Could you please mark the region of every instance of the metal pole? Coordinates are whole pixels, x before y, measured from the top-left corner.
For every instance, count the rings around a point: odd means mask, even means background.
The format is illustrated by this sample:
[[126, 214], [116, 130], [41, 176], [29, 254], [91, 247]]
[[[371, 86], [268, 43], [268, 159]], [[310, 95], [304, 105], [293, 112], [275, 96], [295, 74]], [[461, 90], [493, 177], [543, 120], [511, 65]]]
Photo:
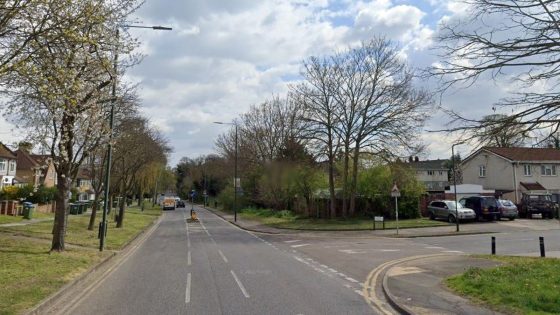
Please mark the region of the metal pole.
[[[110, 180], [110, 176], [112, 157], [112, 145], [113, 137], [114, 117], [114, 113], [116, 98], [117, 75], [118, 67], [117, 69], [118, 59], [118, 46], [115, 50], [113, 64], [112, 93], [112, 100], [110, 110], [109, 133], [109, 139], [107, 147], [107, 161], [105, 173], [104, 192], [104, 204], [102, 216], [102, 221], [100, 224], [101, 233], [99, 250], [103, 252], [107, 230], [107, 215], [109, 203]], [[119, 30], [117, 27], [116, 32], [116, 38], [117, 44], [119, 39]]]
[[238, 153], [238, 130], [237, 123], [235, 123], [235, 156], [234, 177], [234, 222], [236, 222], [237, 216], [237, 189], [238, 189], [237, 185], [237, 181]]
[[543, 257], [545, 257], [545, 250], [544, 241], [544, 237], [540, 236], [542, 237], [539, 237], [540, 252], [540, 256]]
[[399, 221], [398, 204], [398, 197], [395, 197], [395, 201], [396, 217], [396, 222], [397, 232], [397, 236], [399, 233]]
[[452, 158], [453, 176], [454, 188], [455, 210], [456, 214], [455, 218], [456, 224], [456, 232], [460, 232], [459, 223], [458, 206], [457, 197], [457, 193], [456, 174], [455, 158], [454, 151], [454, 146], [457, 144], [453, 144], [452, 147]]
[[492, 236], [491, 239], [491, 253], [492, 255], [496, 255], [496, 240], [494, 236]]

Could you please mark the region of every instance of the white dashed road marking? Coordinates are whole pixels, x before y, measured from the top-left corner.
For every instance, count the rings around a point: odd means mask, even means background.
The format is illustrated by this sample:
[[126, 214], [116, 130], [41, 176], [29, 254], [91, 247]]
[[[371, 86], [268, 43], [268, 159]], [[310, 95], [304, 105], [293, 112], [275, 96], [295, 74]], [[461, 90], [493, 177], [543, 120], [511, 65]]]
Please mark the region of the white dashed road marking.
[[185, 299], [185, 303], [188, 304], [190, 303], [191, 287], [191, 273], [188, 273], [187, 277], [186, 292]]
[[246, 298], [248, 298], [250, 297], [245, 288], [237, 276], [234, 272], [235, 271], [231, 270], [231, 273], [237, 283], [243, 294]]
[[308, 243], [305, 244], [291, 245], [292, 248], [296, 248], [305, 246], [312, 245]]

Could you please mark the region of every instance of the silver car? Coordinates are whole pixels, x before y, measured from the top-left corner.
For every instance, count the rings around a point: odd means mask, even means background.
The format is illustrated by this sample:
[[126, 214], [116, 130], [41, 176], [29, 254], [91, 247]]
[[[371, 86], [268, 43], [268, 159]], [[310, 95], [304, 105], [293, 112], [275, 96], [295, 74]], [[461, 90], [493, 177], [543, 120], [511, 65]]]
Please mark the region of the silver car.
[[497, 199], [500, 212], [500, 218], [508, 218], [509, 220], [513, 220], [518, 217], [518, 211], [517, 207], [512, 201], [505, 199]]
[[449, 200], [437, 200], [431, 202], [428, 206], [428, 211], [430, 219], [434, 220], [438, 218], [442, 218], [452, 223], [456, 222], [456, 215], [458, 215], [459, 220], [471, 220], [476, 218], [476, 214], [474, 210], [467, 208], [463, 207], [460, 203], [457, 203], [457, 211], [454, 205], [456, 205], [455, 201]]

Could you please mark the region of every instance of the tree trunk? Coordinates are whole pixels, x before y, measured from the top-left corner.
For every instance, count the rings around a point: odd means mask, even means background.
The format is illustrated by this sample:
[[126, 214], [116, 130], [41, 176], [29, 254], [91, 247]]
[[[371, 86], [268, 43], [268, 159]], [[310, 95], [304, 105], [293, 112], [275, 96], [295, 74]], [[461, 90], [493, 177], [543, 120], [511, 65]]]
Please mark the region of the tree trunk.
[[357, 187], [358, 167], [359, 159], [360, 143], [358, 142], [355, 147], [354, 150], [353, 162], [352, 169], [352, 181], [350, 187], [350, 202], [349, 213], [352, 217], [355, 213], [356, 195]]
[[53, 229], [53, 237], [52, 242], [51, 251], [61, 252], [65, 250], [65, 238], [67, 222], [68, 208], [68, 194], [70, 191], [70, 178], [69, 174], [58, 173], [57, 193], [56, 198], [56, 207], [54, 224]]
[[333, 156], [329, 156], [329, 184], [330, 206], [330, 217], [335, 219], [336, 215], [336, 198], [335, 194], [334, 175], [334, 158]]
[[99, 203], [99, 193], [96, 193], [92, 205], [92, 211], [89, 222], [88, 229], [90, 231], [94, 229], [95, 221]]
[[347, 218], [348, 214], [348, 185], [349, 163], [349, 139], [345, 139], [346, 142], [344, 146], [344, 159], [343, 163], [342, 186], [342, 216]]
[[126, 200], [126, 195], [122, 196], [121, 195], [121, 199], [119, 203], [119, 213], [116, 227], [118, 228], [122, 228], [123, 226], [124, 217]]

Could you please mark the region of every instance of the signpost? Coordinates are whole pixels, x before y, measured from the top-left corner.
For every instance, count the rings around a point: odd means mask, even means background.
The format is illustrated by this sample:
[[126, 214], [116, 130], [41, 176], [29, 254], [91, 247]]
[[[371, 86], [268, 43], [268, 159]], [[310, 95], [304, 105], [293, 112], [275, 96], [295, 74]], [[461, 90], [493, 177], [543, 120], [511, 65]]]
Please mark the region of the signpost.
[[374, 216], [373, 226], [373, 230], [377, 229], [376, 228], [376, 222], [382, 222], [383, 226], [383, 229], [385, 229], [385, 224], [384, 217], [382, 216]]
[[394, 197], [395, 199], [395, 206], [396, 216], [396, 220], [397, 236], [399, 233], [399, 224], [398, 201], [398, 197], [402, 196], [396, 184], [396, 182], [391, 190], [391, 197]]

